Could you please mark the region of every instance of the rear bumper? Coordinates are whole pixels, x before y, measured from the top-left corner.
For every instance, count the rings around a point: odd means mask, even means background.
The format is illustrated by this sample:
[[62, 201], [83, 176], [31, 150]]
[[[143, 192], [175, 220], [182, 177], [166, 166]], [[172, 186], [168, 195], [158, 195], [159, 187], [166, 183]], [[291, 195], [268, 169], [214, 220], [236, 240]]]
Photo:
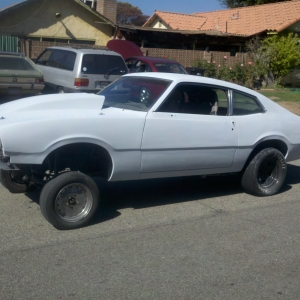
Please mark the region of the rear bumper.
[[0, 83], [0, 94], [11, 95], [33, 94], [39, 94], [44, 87], [44, 84], [14, 84]]

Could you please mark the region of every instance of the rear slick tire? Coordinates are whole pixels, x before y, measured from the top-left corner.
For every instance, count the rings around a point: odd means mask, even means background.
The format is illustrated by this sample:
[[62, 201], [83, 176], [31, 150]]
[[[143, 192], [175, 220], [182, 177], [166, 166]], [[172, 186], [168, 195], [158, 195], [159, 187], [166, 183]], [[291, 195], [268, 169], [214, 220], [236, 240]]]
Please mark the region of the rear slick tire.
[[250, 194], [257, 196], [270, 196], [275, 194], [279, 191], [283, 184], [285, 180], [287, 171], [287, 165], [284, 157], [282, 153], [276, 149], [272, 148], [267, 148], [262, 150], [257, 154], [254, 157], [247, 167], [243, 174], [241, 184], [245, 191]]
[[40, 197], [40, 208], [45, 219], [57, 229], [64, 230], [76, 229], [87, 225], [93, 216], [98, 207], [99, 195], [99, 190], [96, 184], [91, 177], [79, 172], [66, 172], [53, 179], [43, 187]]

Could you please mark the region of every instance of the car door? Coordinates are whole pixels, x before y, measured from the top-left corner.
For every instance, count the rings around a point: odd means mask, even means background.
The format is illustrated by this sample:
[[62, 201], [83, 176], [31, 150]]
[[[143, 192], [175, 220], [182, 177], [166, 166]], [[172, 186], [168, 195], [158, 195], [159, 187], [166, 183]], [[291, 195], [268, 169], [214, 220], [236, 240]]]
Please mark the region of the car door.
[[[142, 141], [141, 178], [152, 177], [151, 173], [161, 173], [166, 172], [172, 174], [172, 172], [178, 173], [182, 172], [186, 175], [191, 174], [203, 173], [203, 170], [214, 170], [218, 169], [225, 170], [229, 169], [232, 164], [238, 145], [238, 132], [232, 117], [228, 115], [228, 91], [212, 86], [208, 87], [195, 84], [184, 84], [178, 86], [171, 92], [169, 96], [156, 111], [148, 112]], [[178, 91], [181, 96], [175, 96]]]

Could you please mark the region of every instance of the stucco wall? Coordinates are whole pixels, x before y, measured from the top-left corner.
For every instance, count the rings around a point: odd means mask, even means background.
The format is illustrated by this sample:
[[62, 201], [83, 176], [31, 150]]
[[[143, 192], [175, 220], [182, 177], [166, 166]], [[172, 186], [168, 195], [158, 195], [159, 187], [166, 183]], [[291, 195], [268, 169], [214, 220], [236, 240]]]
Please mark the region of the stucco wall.
[[[79, 4], [72, 0], [38, 0], [38, 1], [25, 4], [21, 7], [10, 12], [1, 17], [0, 27], [0, 31], [8, 33], [16, 34], [33, 37], [38, 37], [62, 39], [74, 39], [95, 41], [96, 46], [97, 45], [105, 46], [113, 33], [113, 28], [111, 25], [96, 23], [103, 21], [91, 12], [87, 10]], [[59, 18], [55, 15], [59, 13]]]
[[157, 22], [153, 23], [154, 25], [152, 26], [153, 28], [166, 29], [168, 28], [165, 23], [161, 20], [157, 20]]

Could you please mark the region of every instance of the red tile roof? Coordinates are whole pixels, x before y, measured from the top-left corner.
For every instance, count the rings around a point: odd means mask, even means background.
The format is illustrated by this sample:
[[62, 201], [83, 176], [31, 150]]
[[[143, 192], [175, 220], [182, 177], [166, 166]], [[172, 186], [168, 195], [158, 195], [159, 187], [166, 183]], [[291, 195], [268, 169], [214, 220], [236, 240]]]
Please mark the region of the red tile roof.
[[150, 21], [151, 23], [152, 17], [156, 16], [169, 26], [169, 29], [180, 30], [200, 30], [206, 20], [206, 17], [199, 16], [195, 15], [176, 13], [159, 11], [156, 11], [148, 20], [143, 26], [144, 27], [149, 27], [145, 25]]
[[232, 9], [190, 14], [182, 14], [158, 11], [157, 10], [143, 26], [148, 27], [152, 22], [158, 18], [162, 20], [170, 26], [169, 29], [185, 30], [218, 31], [229, 34], [251, 36], [266, 31], [275, 31], [280, 32], [293, 24], [300, 21], [300, 0], [288, 0], [288, 1], [270, 4], [252, 6]]

